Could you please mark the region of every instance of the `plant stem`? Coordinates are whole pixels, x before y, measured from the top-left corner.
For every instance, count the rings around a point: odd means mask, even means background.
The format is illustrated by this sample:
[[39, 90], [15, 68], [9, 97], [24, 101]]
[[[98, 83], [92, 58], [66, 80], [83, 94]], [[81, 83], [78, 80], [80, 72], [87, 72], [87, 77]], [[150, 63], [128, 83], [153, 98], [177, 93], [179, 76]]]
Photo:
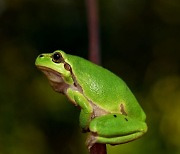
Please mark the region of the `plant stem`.
[[107, 154], [106, 149], [106, 144], [101, 144], [97, 143], [93, 145], [90, 150], [90, 154]]
[[101, 63], [100, 56], [99, 38], [99, 22], [98, 13], [97, 4], [97, 0], [86, 0], [87, 15], [88, 21], [88, 28], [89, 44], [89, 60], [90, 60], [95, 63], [98, 64], [100, 64]]
[[[100, 57], [99, 37], [99, 22], [98, 13], [97, 4], [97, 0], [86, 0], [87, 15], [88, 20], [88, 24], [89, 48], [89, 60], [97, 64], [100, 64], [101, 62]], [[90, 154], [107, 154], [106, 149], [106, 144], [101, 144], [97, 143], [93, 145], [90, 150]]]

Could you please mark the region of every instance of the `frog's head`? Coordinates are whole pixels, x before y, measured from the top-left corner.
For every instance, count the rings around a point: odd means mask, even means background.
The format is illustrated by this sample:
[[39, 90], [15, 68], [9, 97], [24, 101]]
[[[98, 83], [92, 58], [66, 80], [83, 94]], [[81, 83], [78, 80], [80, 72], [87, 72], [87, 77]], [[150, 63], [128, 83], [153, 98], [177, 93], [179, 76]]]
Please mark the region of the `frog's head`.
[[72, 85], [73, 83], [72, 74], [71, 76], [72, 71], [70, 66], [65, 60], [67, 56], [63, 51], [59, 50], [56, 51], [52, 53], [42, 54], [40, 54], [37, 58], [35, 64], [47, 77], [51, 84], [51, 85], [54, 89], [55, 90], [59, 92], [63, 92], [61, 91], [64, 87], [65, 86]]

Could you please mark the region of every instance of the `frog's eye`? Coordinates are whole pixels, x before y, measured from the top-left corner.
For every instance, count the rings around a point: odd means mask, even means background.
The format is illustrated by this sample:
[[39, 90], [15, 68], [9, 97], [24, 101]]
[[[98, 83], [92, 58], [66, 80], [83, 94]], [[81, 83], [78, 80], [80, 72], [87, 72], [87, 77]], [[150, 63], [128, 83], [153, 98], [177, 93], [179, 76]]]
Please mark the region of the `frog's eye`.
[[63, 62], [63, 58], [61, 54], [59, 53], [54, 53], [52, 56], [52, 61], [56, 63], [60, 63]]

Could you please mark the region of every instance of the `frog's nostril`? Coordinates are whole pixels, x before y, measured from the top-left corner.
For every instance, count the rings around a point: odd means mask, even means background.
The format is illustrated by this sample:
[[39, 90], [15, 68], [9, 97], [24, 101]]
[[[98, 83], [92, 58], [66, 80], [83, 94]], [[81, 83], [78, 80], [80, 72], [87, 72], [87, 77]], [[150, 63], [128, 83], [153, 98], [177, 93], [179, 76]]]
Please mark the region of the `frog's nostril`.
[[40, 55], [38, 56], [40, 57], [44, 57], [44, 55], [42, 54]]

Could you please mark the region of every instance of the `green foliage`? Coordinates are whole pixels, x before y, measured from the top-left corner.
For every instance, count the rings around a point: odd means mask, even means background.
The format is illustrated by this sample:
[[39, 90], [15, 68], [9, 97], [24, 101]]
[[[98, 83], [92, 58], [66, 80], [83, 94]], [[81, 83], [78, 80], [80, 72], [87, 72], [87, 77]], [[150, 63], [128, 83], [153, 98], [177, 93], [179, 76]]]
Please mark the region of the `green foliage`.
[[[65, 0], [61, 1], [53, 0], [18, 0], [14, 1], [6, 0], [1, 0], [0, 3], [0, 75], [0, 154], [29, 154], [88, 153], [84, 145], [86, 135], [80, 133], [78, 120], [79, 110], [72, 106], [67, 99], [63, 96], [54, 92], [49, 85], [45, 77], [35, 68], [34, 63], [35, 59], [39, 53], [46, 52], [51, 52], [57, 49], [61, 49], [72, 54], [87, 57], [87, 36], [86, 13], [84, 1], [78, 0], [79, 1]], [[124, 145], [114, 146], [108, 146], [108, 154], [117, 154], [121, 153], [126, 154], [155, 153], [176, 154], [180, 153], [180, 143], [179, 139], [180, 133], [179, 111], [180, 105], [180, 79], [179, 75], [180, 59], [180, 31], [179, 27], [180, 23], [180, 2], [177, 0], [166, 1], [160, 0], [149, 1], [141, 0], [137, 1], [133, 0], [114, 0], [110, 1], [99, 1], [99, 10], [101, 34], [102, 62], [104, 66], [120, 76], [124, 79], [135, 94], [141, 105], [147, 114], [147, 121], [149, 128], [148, 133], [139, 140]]]

